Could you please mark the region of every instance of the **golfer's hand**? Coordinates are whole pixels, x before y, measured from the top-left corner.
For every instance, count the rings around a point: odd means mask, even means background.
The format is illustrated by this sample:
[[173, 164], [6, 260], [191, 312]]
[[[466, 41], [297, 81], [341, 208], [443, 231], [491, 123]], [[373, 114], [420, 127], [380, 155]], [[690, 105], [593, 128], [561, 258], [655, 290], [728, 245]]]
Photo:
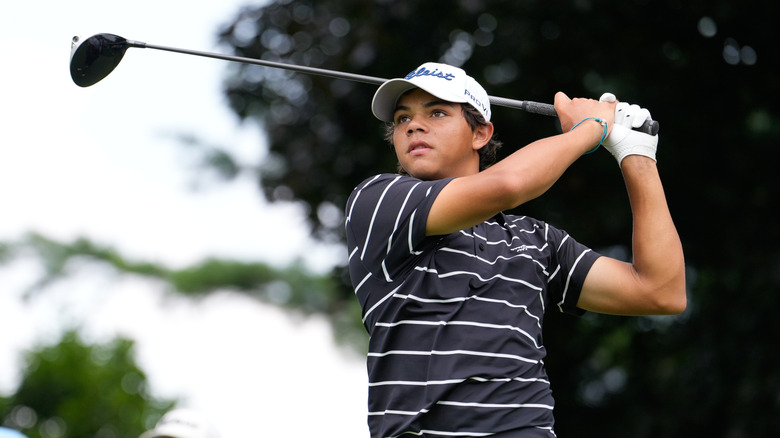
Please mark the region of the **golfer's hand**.
[[613, 103], [606, 104], [593, 99], [581, 98], [569, 98], [564, 92], [557, 92], [554, 99], [554, 104], [563, 132], [567, 132], [579, 122], [588, 117], [601, 119], [607, 123], [610, 128], [613, 124], [613, 118], [615, 113], [613, 109], [614, 105]]
[[[616, 106], [614, 124], [608, 136], [602, 144], [615, 158], [620, 166], [625, 157], [629, 155], [642, 155], [655, 160], [658, 141], [658, 135], [653, 136], [633, 129], [643, 125], [646, 120], [651, 120], [650, 112], [644, 108], [623, 102], [619, 102]], [[600, 102], [612, 102], [617, 101], [612, 93], [606, 93], [600, 97]]]

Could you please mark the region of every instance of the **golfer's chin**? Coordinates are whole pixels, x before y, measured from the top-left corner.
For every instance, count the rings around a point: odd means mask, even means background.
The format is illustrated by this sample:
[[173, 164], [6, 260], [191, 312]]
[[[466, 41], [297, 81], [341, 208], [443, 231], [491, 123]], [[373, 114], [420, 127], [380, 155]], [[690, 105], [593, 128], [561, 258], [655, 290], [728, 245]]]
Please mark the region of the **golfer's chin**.
[[437, 180], [445, 177], [441, 174], [441, 169], [431, 166], [419, 165], [423, 163], [415, 163], [417, 165], [403, 166], [406, 171], [409, 175], [413, 177], [421, 180], [428, 181]]

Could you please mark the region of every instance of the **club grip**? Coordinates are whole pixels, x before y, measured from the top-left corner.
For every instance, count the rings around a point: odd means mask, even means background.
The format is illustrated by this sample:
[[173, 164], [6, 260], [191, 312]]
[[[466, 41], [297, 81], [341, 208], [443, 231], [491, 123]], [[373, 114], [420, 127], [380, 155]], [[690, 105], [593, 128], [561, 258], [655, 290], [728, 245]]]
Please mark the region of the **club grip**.
[[637, 131], [643, 132], [652, 136], [654, 136], [658, 134], [660, 128], [658, 122], [654, 120], [650, 119], [644, 122], [639, 128], [636, 128]]
[[[530, 101], [522, 101], [500, 97], [490, 96], [489, 99], [491, 104], [501, 106], [520, 109], [527, 112], [544, 115], [552, 117], [557, 117], [557, 113], [553, 105], [545, 103]], [[659, 123], [654, 120], [646, 120], [644, 124], [635, 130], [654, 136], [658, 134], [659, 130]]]

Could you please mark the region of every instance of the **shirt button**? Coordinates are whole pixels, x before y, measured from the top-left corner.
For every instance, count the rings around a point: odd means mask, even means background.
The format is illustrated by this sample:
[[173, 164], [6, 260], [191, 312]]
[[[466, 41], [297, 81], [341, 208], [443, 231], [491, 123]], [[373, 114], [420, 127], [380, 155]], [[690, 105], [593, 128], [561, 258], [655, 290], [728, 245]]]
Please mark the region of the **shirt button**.
[[479, 249], [480, 251], [484, 251], [485, 249], [485, 247], [483, 243], [480, 243], [479, 245]]

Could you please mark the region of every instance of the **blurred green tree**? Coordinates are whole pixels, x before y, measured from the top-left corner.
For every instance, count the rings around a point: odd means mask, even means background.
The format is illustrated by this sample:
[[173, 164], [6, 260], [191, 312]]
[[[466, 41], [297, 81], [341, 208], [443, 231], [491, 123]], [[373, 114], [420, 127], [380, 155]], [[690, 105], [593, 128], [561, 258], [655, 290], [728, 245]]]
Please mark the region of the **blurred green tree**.
[[0, 424], [21, 431], [31, 438], [90, 438], [95, 437], [136, 438], [145, 430], [153, 426], [162, 414], [174, 406], [175, 401], [159, 399], [150, 395], [145, 373], [136, 364], [133, 352], [133, 341], [122, 338], [117, 338], [105, 344], [90, 345], [85, 343], [74, 328], [65, 332], [58, 342], [32, 349], [25, 354], [23, 372], [20, 384], [15, 393], [7, 397], [0, 397]]
[[0, 265], [27, 255], [33, 255], [36, 261], [41, 262], [41, 274], [35, 283], [28, 288], [26, 295], [31, 296], [55, 282], [72, 274], [86, 261], [107, 265], [120, 273], [142, 276], [158, 280], [173, 292], [193, 297], [198, 297], [220, 290], [230, 290], [243, 293], [260, 301], [281, 307], [303, 315], [321, 314], [327, 317], [331, 323], [336, 341], [362, 351], [367, 343], [367, 337], [361, 323], [359, 305], [351, 294], [345, 295], [341, 280], [332, 273], [320, 274], [312, 272], [301, 262], [295, 262], [287, 267], [280, 269], [263, 262], [247, 262], [210, 258], [180, 269], [171, 269], [159, 263], [129, 259], [113, 248], [84, 238], [78, 238], [70, 242], [60, 242], [36, 233], [30, 233], [17, 241], [0, 243]]

